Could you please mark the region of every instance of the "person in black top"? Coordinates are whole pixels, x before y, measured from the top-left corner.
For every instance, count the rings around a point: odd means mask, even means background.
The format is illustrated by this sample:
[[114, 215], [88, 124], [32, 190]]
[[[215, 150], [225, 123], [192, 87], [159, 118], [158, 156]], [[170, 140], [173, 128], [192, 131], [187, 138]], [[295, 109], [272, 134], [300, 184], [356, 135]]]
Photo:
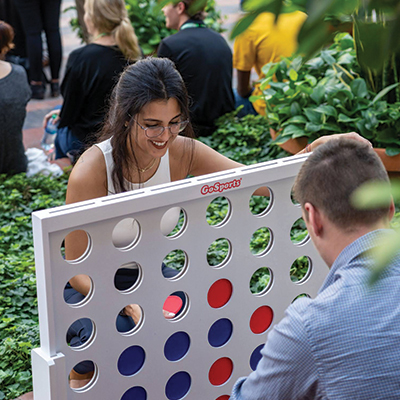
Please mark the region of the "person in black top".
[[85, 23], [90, 34], [93, 38], [91, 43], [72, 52], [68, 59], [65, 76], [61, 86], [61, 90], [64, 100], [61, 110], [53, 110], [45, 116], [43, 126], [45, 127], [49, 119], [55, 114], [60, 116], [53, 119], [53, 123], [58, 123], [58, 131], [55, 141], [56, 159], [67, 157], [74, 161], [83, 148], [94, 143], [96, 134], [101, 128], [107, 109], [107, 105], [111, 92], [124, 68], [142, 57], [138, 41], [128, 17], [124, 0], [85, 0]]
[[191, 100], [191, 119], [197, 136], [210, 136], [215, 129], [214, 123], [215, 119], [228, 112], [234, 110], [234, 98], [232, 90], [232, 53], [230, 48], [223, 37], [205, 26], [203, 21], [204, 17], [203, 11], [192, 14], [191, 7], [194, 0], [185, 0], [174, 4], [170, 3], [163, 9], [166, 19], [166, 28], [179, 29], [179, 32], [164, 39], [161, 43], [158, 50], [158, 56], [168, 58], [173, 61], [184, 80]]
[[24, 67], [4, 61], [5, 55], [13, 46], [13, 39], [14, 35], [13, 28], [6, 22], [0, 21], [0, 174], [14, 174], [27, 171], [27, 160], [23, 143], [23, 136], [22, 129], [26, 114], [26, 106], [31, 96], [31, 91], [28, 82], [26, 73]]

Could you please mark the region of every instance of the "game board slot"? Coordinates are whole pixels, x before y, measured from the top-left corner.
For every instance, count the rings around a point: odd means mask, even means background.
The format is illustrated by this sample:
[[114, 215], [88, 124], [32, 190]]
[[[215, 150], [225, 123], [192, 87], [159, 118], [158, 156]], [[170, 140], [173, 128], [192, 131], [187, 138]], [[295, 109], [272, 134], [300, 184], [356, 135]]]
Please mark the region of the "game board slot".
[[222, 196], [218, 196], [211, 201], [207, 207], [206, 212], [206, 220], [209, 225], [217, 228], [227, 223], [231, 215], [231, 211], [232, 209], [230, 201], [226, 197]]
[[60, 246], [60, 252], [61, 256], [67, 263], [72, 264], [78, 264], [82, 262], [87, 258], [90, 253], [92, 249], [92, 241], [90, 236], [86, 230], [78, 229], [73, 231], [66, 235], [62, 242]]
[[232, 335], [233, 329], [233, 324], [229, 319], [225, 318], [221, 318], [213, 323], [209, 330], [208, 335], [208, 339], [209, 343], [212, 347], [216, 347], [216, 348], [224, 346], [230, 339]]
[[222, 268], [228, 263], [232, 256], [232, 246], [229, 240], [225, 238], [219, 238], [212, 243], [208, 248], [207, 253], [207, 261], [210, 266], [216, 268]]
[[[94, 292], [94, 284], [92, 279], [90, 276], [83, 274], [79, 274], [71, 278], [66, 284], [64, 288], [63, 295], [64, 300], [70, 307], [75, 308], [81, 307], [85, 305], [92, 299]], [[72, 281], [72, 284], [78, 280], [81, 282], [86, 282], [90, 285], [88, 293], [85, 295], [81, 293], [74, 289], [70, 282]]]
[[122, 352], [118, 359], [117, 366], [119, 373], [124, 376], [132, 376], [138, 373], [142, 368], [145, 362], [146, 355], [145, 351], [142, 347], [137, 345], [133, 345], [126, 349]]
[[137, 304], [127, 304], [123, 309], [119, 311], [116, 317], [115, 324], [117, 330], [121, 335], [125, 336], [129, 336], [137, 332], [142, 326], [144, 322], [144, 314], [143, 310], [141, 306]]
[[291, 266], [290, 271], [290, 278], [292, 282], [298, 284], [302, 284], [306, 282], [310, 278], [312, 271], [312, 264], [311, 259], [307, 256], [301, 256], [296, 259]]
[[141, 232], [141, 228], [139, 223], [136, 219], [132, 218], [124, 218], [116, 224], [112, 232], [112, 242], [115, 247], [119, 250], [124, 251], [131, 250], [139, 241]]
[[255, 271], [250, 280], [249, 285], [250, 290], [253, 295], [258, 296], [262, 296], [266, 294], [271, 288], [273, 283], [273, 274], [271, 269], [267, 267], [261, 267]]
[[160, 223], [160, 229], [163, 235], [170, 239], [174, 239], [178, 237], [183, 233], [187, 226], [187, 214], [183, 208], [177, 207], [172, 207], [165, 212], [162, 217]]
[[272, 308], [268, 306], [261, 306], [254, 311], [250, 319], [250, 327], [251, 331], [255, 334], [261, 334], [265, 332], [269, 328], [272, 322], [274, 314]]
[[250, 198], [249, 203], [250, 212], [255, 216], [260, 217], [264, 216], [271, 210], [273, 203], [273, 193], [270, 188], [266, 186], [262, 186], [255, 190]]
[[269, 228], [265, 227], [261, 227], [254, 232], [252, 236], [249, 244], [250, 252], [255, 256], [261, 257], [265, 255], [269, 251], [272, 246], [273, 240], [273, 233]]
[[189, 350], [191, 342], [190, 337], [186, 332], [180, 331], [171, 335], [166, 341], [164, 347], [164, 355], [167, 360], [173, 362], [178, 361], [185, 357]]

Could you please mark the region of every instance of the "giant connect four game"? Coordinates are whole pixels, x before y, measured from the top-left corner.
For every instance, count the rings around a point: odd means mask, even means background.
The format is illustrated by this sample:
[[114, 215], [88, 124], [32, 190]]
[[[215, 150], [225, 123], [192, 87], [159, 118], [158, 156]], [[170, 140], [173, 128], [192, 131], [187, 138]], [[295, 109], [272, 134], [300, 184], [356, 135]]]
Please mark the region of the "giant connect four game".
[[[260, 351], [271, 329], [284, 315], [284, 310], [300, 295], [315, 296], [328, 271], [308, 237], [295, 243], [290, 232], [301, 217], [301, 207], [295, 204], [291, 194], [295, 177], [307, 155], [301, 155], [138, 190], [33, 213], [33, 223], [38, 295], [41, 346], [32, 352], [34, 398], [42, 400], [159, 400], [163, 399], [228, 400], [234, 381], [255, 369], [260, 357]], [[86, 297], [75, 303], [65, 302], [64, 289], [69, 280], [76, 275], [85, 275], [90, 278], [91, 288]], [[75, 260], [66, 260], [63, 247], [65, 236], [74, 231], [85, 232], [87, 240], [86, 250]], [[69, 372], [80, 363], [89, 361], [94, 365], [94, 376], [87, 385], [77, 390], [69, 386]], [[92, 328], [90, 336], [81, 346], [74, 346], [67, 340], [67, 333], [72, 323], [82, 319], [90, 320]], [[130, 304], [140, 305], [141, 319], [131, 330], [118, 330], [115, 321], [123, 308]], [[179, 292], [183, 298], [174, 317], [166, 319], [163, 310], [166, 299], [176, 298]], [[254, 192], [260, 188], [268, 188], [265, 208], [259, 211], [251, 207]], [[291, 274], [295, 260], [306, 260], [308, 270], [300, 280], [295, 280]], [[135, 274], [135, 280], [122, 287], [116, 284], [118, 272], [128, 270]], [[207, 211], [215, 201], [224, 203], [224, 209], [216, 220], [207, 219]], [[122, 241], [117, 239], [116, 231], [124, 225], [131, 225], [131, 236]], [[252, 277], [265, 276], [264, 288], [251, 291]], [[173, 214], [179, 215], [179, 221], [173, 230], [164, 227]], [[172, 277], [163, 275], [162, 262], [178, 270]], [[263, 240], [256, 239], [261, 231]]]

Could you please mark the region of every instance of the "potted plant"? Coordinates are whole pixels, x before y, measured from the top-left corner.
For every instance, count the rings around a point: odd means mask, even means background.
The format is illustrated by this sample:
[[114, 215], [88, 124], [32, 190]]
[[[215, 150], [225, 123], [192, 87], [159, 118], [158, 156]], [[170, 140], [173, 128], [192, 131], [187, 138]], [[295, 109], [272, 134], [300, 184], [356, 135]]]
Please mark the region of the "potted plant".
[[[265, 77], [260, 84], [266, 104], [266, 114], [272, 133], [277, 132], [275, 143], [284, 144], [290, 139], [303, 138], [303, 147], [320, 136], [329, 134], [356, 131], [371, 141], [376, 148], [384, 148], [386, 156], [394, 156], [400, 154], [400, 102], [388, 103], [385, 98], [388, 93], [396, 88], [398, 84], [389, 85], [376, 94], [368, 89], [367, 83], [361, 74], [361, 69], [358, 63], [353, 39], [349, 34], [341, 33], [335, 37], [334, 42], [329, 48], [323, 50], [305, 63], [301, 57], [285, 58], [281, 62], [268, 64], [263, 69]], [[400, 166], [395, 170], [400, 170]]]

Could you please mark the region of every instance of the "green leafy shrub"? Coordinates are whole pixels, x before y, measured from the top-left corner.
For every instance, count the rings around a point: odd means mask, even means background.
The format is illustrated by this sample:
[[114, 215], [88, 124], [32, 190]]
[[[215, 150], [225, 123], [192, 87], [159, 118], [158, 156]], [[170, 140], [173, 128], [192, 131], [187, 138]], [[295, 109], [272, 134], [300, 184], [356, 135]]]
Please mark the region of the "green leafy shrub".
[[271, 128], [280, 133], [276, 140], [277, 143], [282, 143], [289, 139], [305, 136], [311, 142], [321, 136], [337, 133], [355, 131], [371, 141], [375, 147], [385, 148], [388, 155], [400, 154], [400, 102], [388, 103], [384, 97], [399, 84], [394, 84], [386, 87], [377, 94], [369, 90], [365, 79], [361, 77], [352, 37], [347, 34], [340, 34], [336, 36], [334, 44], [322, 51], [312, 59], [303, 64], [301, 57], [283, 59], [281, 62], [268, 64], [262, 68], [265, 75], [261, 85], [267, 108], [267, 115]]

